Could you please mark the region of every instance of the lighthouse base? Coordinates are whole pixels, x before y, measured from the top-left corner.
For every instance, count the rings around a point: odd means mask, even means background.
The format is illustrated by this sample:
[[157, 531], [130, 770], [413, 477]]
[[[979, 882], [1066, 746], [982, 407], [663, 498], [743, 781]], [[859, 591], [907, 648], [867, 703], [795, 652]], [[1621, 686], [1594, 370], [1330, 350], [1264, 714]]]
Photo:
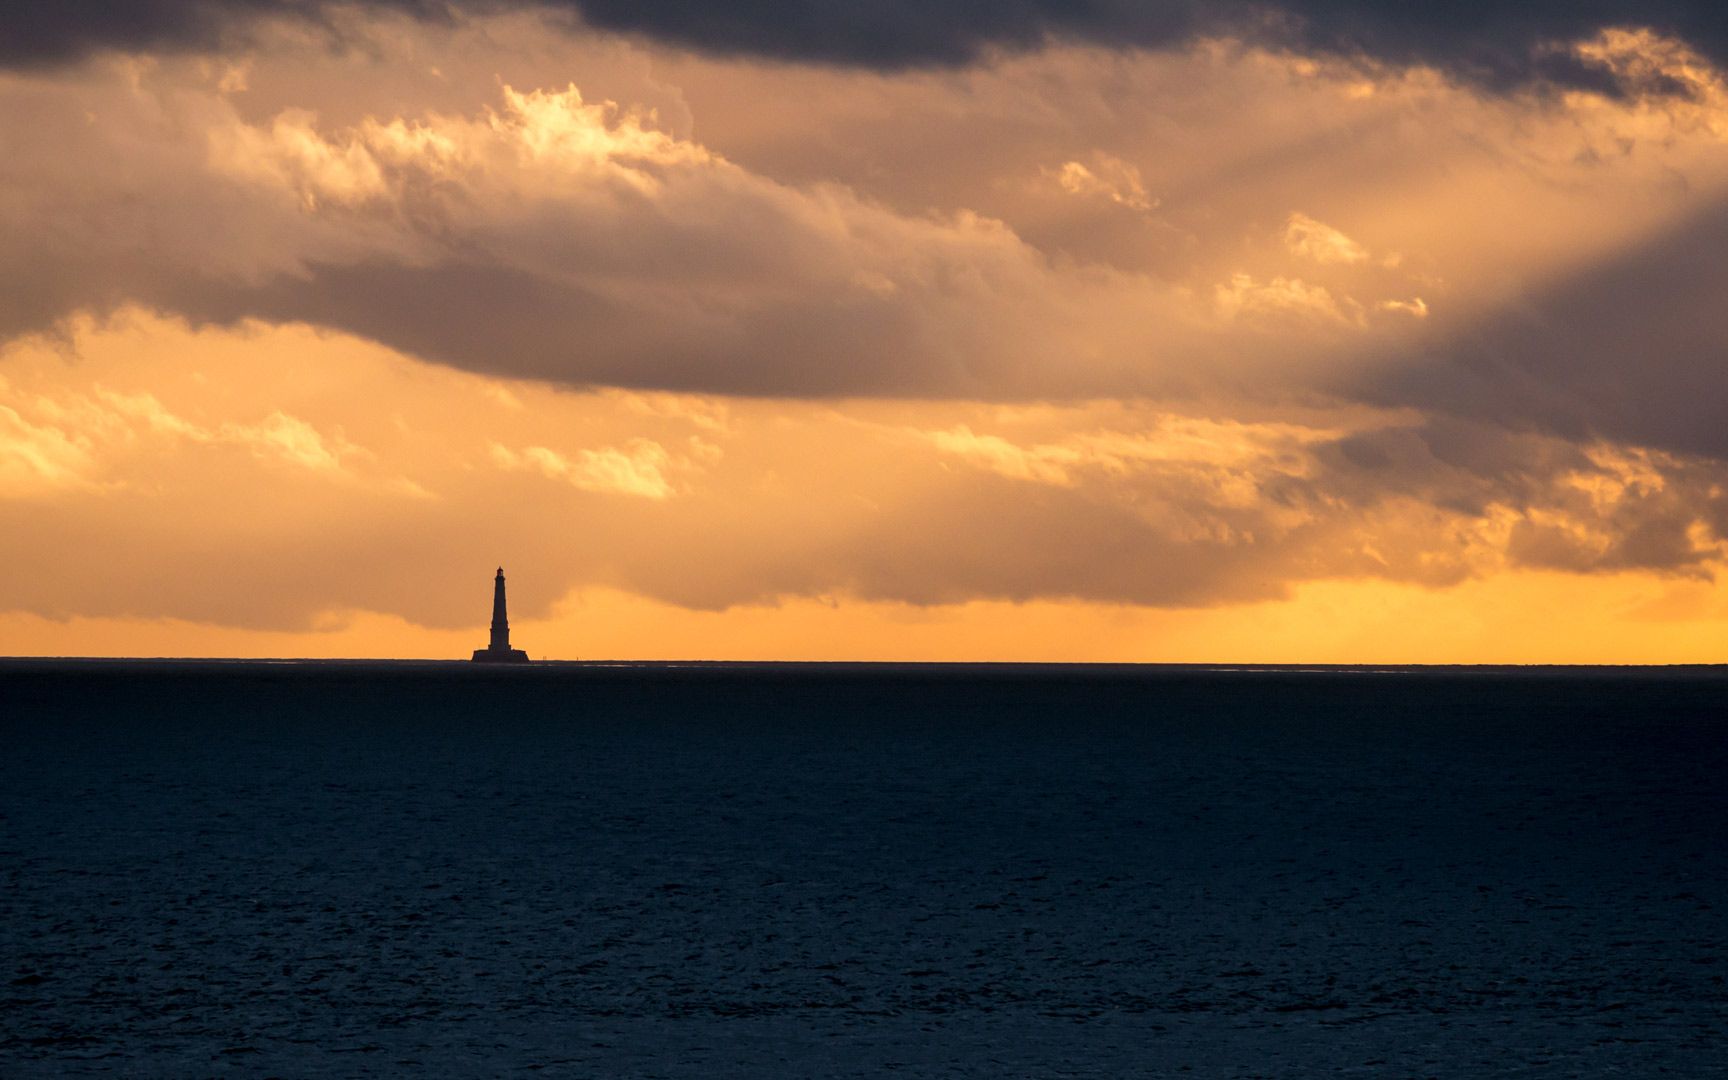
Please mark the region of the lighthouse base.
[[529, 658], [524, 650], [516, 649], [497, 650], [489, 648], [474, 650], [470, 661], [480, 663], [529, 663]]

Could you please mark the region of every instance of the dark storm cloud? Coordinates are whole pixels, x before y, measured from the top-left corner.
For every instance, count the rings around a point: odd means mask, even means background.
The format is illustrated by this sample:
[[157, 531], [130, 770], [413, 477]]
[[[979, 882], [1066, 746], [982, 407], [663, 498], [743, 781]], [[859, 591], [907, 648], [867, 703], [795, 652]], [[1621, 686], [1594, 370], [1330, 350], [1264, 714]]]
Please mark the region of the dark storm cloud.
[[[1486, 521], [1501, 507], [1517, 512], [1504, 549], [1513, 564], [1580, 573], [1631, 570], [1697, 574], [1717, 554], [1728, 504], [1722, 490], [1723, 472], [1717, 460], [1639, 451], [1590, 450], [1562, 437], [1511, 430], [1506, 425], [1435, 415], [1416, 425], [1362, 432], [1316, 448], [1316, 483], [1304, 496], [1307, 503], [1368, 509], [1394, 491], [1463, 520]], [[1700, 528], [1708, 542], [1699, 546]]]
[[[1023, 0], [982, 5], [965, 0], [729, 0], [552, 0], [546, 3], [487, 0], [455, 5], [432, 0], [364, 0], [356, 6], [432, 19], [515, 8], [568, 12], [597, 27], [638, 34], [706, 52], [889, 69], [964, 63], [993, 48], [1029, 48], [1049, 40], [1068, 40], [1108, 46], [1153, 47], [1178, 44], [1203, 33], [1228, 33], [1319, 52], [1437, 65], [1476, 82], [1505, 86], [1536, 80], [1608, 87], [1610, 76], [1552, 48], [1612, 25], [1645, 26], [1678, 35], [1718, 61], [1728, 58], [1728, 6], [1706, 0], [1537, 0], [1514, 4], [1477, 0], [1394, 3], [1387, 0], [1288, 0], [1282, 3], [1182, 0]], [[338, 6], [315, 0], [76, 0], [48, 5], [27, 0], [0, 6], [0, 62], [15, 65], [56, 63], [102, 48], [143, 49], [208, 46], [229, 39], [254, 17], [288, 16], [320, 21]]]
[[[306, 277], [286, 276], [254, 288], [199, 281], [150, 294], [151, 301], [200, 323], [233, 324], [252, 317], [277, 322], [305, 321], [362, 336], [415, 356], [468, 370], [572, 384], [770, 396], [789, 392], [822, 397], [852, 392], [917, 389], [925, 379], [940, 391], [943, 373], [917, 364], [918, 329], [903, 308], [879, 303], [843, 303], [828, 293], [712, 325], [685, 321], [585, 288], [494, 263], [460, 263], [422, 268], [372, 263], [355, 266], [315, 265]], [[883, 355], [905, 362], [883, 364]]]
[[1605, 264], [1589, 267], [1453, 335], [1426, 358], [1409, 357], [1351, 392], [1381, 404], [1419, 404], [1422, 408], [1580, 439], [1601, 438], [1728, 460], [1728, 426], [1723, 423], [1722, 403], [1728, 395], [1728, 305], [1723, 303], [1723, 283], [1728, 280], [1728, 203], [1718, 203], [1668, 232]]
[[10, 0], [0, 7], [0, 60], [13, 65], [47, 64], [77, 58], [88, 52], [104, 48], [136, 50], [211, 46], [218, 43], [238, 23], [246, 18], [287, 13], [314, 17], [314, 5], [296, 3], [291, 0], [231, 0], [222, 3], [209, 0], [69, 0], [63, 3], [41, 3], [36, 0]]
[[1284, 45], [1399, 62], [1433, 63], [1478, 81], [1505, 85], [1542, 77], [1570, 83], [1601, 83], [1604, 75], [1553, 53], [1548, 46], [1583, 38], [1606, 26], [1641, 25], [1681, 35], [1715, 57], [1728, 53], [1728, 11], [1716, 4], [1683, 0], [1548, 0], [1511, 4], [1479, 0], [1443, 0], [1400, 4], [1389, 0], [1296, 0], [1280, 3], [1177, 0], [1040, 0], [980, 5], [960, 0], [901, 0], [863, 5], [841, 0], [748, 0], [740, 3], [710, 4], [688, 1], [584, 0], [579, 9], [590, 24], [639, 33], [704, 50], [883, 67], [964, 62], [993, 47], [1027, 47], [1054, 38], [1111, 46], [1165, 46], [1207, 33], [1235, 33]]

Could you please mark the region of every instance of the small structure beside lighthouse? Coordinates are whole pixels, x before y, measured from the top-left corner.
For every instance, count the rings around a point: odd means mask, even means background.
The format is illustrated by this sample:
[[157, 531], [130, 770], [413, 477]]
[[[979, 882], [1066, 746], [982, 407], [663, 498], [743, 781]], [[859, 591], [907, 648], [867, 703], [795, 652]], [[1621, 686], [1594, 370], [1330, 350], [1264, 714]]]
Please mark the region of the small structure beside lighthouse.
[[530, 661], [525, 651], [511, 648], [508, 627], [505, 578], [501, 565], [497, 571], [494, 583], [493, 611], [488, 648], [474, 650], [472, 662], [499, 663], [526, 663]]

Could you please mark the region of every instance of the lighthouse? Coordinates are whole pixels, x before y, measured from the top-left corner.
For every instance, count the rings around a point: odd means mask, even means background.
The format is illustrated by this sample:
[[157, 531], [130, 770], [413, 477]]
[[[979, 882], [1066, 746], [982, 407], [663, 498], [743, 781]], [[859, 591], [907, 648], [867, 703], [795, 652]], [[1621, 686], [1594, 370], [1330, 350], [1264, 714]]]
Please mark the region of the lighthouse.
[[504, 573], [500, 565], [495, 576], [492, 618], [489, 644], [486, 648], [474, 650], [472, 657], [472, 662], [505, 663], [525, 663], [530, 660], [524, 650], [511, 648], [509, 638], [509, 627], [507, 615], [506, 586]]

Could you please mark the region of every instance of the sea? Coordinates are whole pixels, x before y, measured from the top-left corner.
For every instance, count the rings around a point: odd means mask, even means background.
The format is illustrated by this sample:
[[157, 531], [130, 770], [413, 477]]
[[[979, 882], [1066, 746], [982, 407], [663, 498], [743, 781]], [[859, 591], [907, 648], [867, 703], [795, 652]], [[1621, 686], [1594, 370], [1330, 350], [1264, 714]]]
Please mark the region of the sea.
[[1706, 1077], [1728, 1072], [1728, 668], [1258, 668], [1150, 666], [253, 662], [0, 660], [0, 1076], [1086, 1077]]

